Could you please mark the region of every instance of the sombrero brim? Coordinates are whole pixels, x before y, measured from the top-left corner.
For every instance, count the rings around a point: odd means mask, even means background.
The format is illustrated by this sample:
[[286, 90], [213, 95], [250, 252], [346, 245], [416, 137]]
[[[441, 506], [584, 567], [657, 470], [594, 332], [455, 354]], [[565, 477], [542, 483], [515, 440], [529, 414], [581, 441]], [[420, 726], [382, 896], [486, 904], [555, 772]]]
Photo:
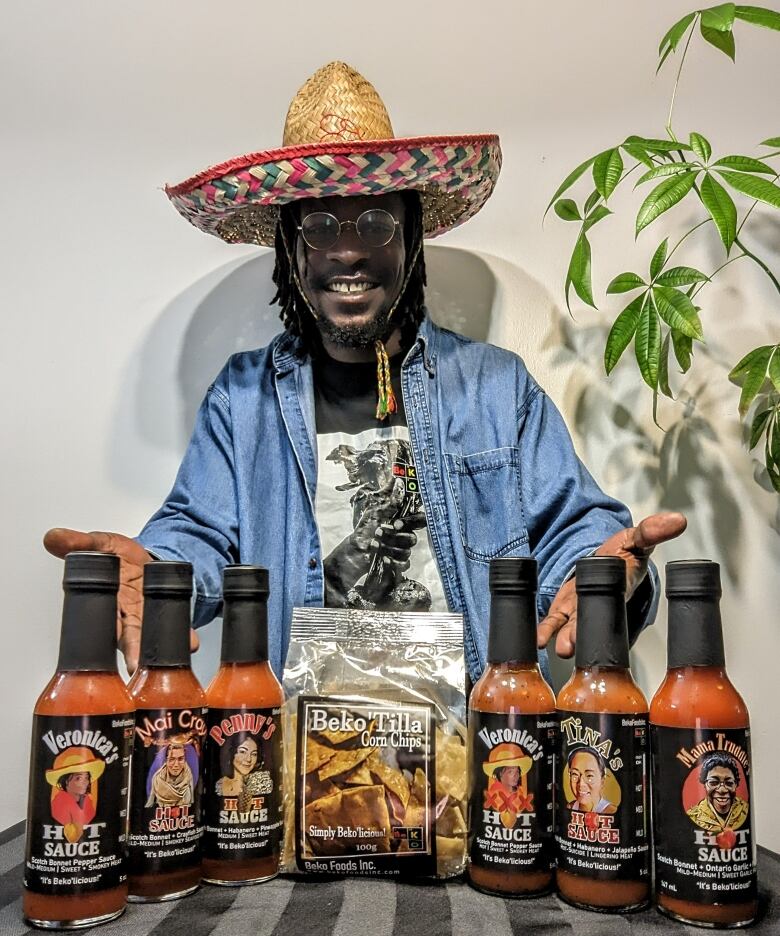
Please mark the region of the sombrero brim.
[[516, 766], [521, 770], [521, 775], [525, 775], [531, 769], [532, 763], [532, 759], [528, 756], [519, 758], [513, 758], [503, 761], [498, 761], [494, 763], [483, 763], [483, 770], [487, 776], [492, 776], [496, 769], [500, 768]]
[[105, 763], [101, 760], [95, 760], [85, 763], [72, 765], [58, 769], [50, 769], [46, 771], [46, 777], [47, 783], [54, 786], [63, 775], [73, 773], [85, 772], [89, 773], [92, 780], [96, 780], [103, 774], [105, 767]]
[[232, 243], [248, 243], [273, 246], [279, 207], [299, 199], [338, 196], [376, 195], [412, 189], [420, 193], [423, 209], [424, 235], [432, 238], [464, 222], [478, 212], [492, 192], [501, 167], [501, 152], [498, 136], [492, 134], [449, 137], [423, 137], [340, 143], [316, 143], [249, 154], [213, 167], [165, 191], [178, 212], [198, 229]]

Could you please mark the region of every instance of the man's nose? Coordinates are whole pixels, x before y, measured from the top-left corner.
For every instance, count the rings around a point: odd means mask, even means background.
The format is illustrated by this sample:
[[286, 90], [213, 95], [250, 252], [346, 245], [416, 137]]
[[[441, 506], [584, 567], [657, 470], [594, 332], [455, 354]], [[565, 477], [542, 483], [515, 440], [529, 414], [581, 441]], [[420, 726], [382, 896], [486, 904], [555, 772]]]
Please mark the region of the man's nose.
[[328, 259], [350, 266], [368, 258], [370, 250], [358, 235], [355, 222], [349, 221], [342, 223], [340, 235], [334, 245], [326, 251]]

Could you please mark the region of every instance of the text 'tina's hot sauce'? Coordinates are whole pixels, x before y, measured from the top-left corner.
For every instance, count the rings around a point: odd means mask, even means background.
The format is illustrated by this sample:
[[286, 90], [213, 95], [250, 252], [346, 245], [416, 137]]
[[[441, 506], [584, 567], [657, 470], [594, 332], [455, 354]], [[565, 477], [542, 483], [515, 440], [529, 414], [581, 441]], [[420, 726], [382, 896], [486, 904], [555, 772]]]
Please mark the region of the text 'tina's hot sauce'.
[[25, 921], [43, 928], [74, 928], [103, 922], [118, 916], [125, 908], [127, 895], [126, 832], [130, 753], [133, 727], [133, 705], [116, 667], [116, 624], [119, 559], [113, 555], [83, 552], [66, 556], [63, 585], [65, 594], [58, 665], [56, 672], [34, 706], [23, 902]]
[[668, 599], [668, 672], [653, 699], [650, 712], [653, 747], [653, 818], [655, 837], [655, 888], [658, 908], [666, 914], [686, 922], [707, 926], [734, 927], [749, 924], [757, 914], [755, 842], [753, 836], [749, 715], [745, 703], [726, 675], [720, 611], [721, 582], [718, 563], [706, 561], [679, 561], [666, 565], [666, 592]]
[[229, 885], [264, 881], [278, 874], [282, 838], [281, 741], [281, 709], [284, 693], [268, 662], [267, 605], [269, 590], [267, 569], [246, 565], [226, 566], [223, 578], [223, 624], [220, 668], [207, 690], [208, 717], [204, 769], [204, 802], [203, 879], [211, 883]]
[[553, 763], [556, 735], [555, 696], [539, 670], [537, 651], [536, 609], [537, 563], [531, 558], [494, 559], [490, 565], [491, 612], [486, 670], [474, 686], [469, 701], [470, 814], [469, 879], [473, 886], [486, 892], [508, 896], [534, 896], [550, 890], [553, 882]]
[[557, 883], [560, 895], [569, 902], [589, 909], [611, 911], [638, 909], [648, 904], [650, 885], [648, 774], [649, 768], [648, 703], [630, 673], [625, 603], [626, 571], [624, 560], [614, 557], [580, 559], [575, 566], [578, 603], [575, 671], [558, 695], [559, 743], [556, 770], [556, 811]]
[[201, 871], [200, 843], [201, 833], [200, 806], [203, 743], [206, 730], [204, 693], [190, 667], [190, 603], [192, 588], [192, 566], [185, 562], [149, 562], [144, 568], [144, 606], [139, 667], [127, 687], [137, 708], [131, 777], [129, 839], [129, 901], [154, 901], [172, 899], [191, 893], [199, 886]]

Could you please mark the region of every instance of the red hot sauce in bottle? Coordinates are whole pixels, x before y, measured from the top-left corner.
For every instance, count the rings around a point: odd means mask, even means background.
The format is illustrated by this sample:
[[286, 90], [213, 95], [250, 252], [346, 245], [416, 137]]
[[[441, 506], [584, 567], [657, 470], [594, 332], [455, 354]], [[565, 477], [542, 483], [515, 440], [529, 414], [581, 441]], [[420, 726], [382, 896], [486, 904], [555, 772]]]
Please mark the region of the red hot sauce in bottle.
[[657, 907], [665, 914], [685, 922], [703, 926], [736, 927], [750, 924], [757, 915], [756, 857], [753, 830], [749, 715], [746, 705], [726, 674], [719, 602], [721, 591], [719, 564], [708, 561], [678, 561], [666, 565], [666, 592], [668, 600], [668, 671], [652, 702], [650, 712], [653, 747], [655, 882]]
[[221, 666], [207, 690], [208, 730], [204, 762], [204, 809], [203, 880], [216, 884], [233, 885], [266, 881], [278, 873], [282, 838], [281, 741], [281, 709], [284, 693], [268, 661], [267, 602], [269, 591], [267, 570], [253, 565], [226, 566], [223, 578], [223, 618]]
[[116, 556], [82, 551], [66, 556], [63, 585], [65, 591], [58, 668], [39, 698], [34, 709], [22, 915], [29, 924], [44, 928], [76, 928], [112, 920], [124, 911], [127, 896], [126, 831], [130, 754], [134, 719], [132, 702], [116, 668], [116, 599], [119, 582], [119, 561]]
[[205, 695], [190, 667], [190, 603], [192, 588], [192, 567], [188, 562], [149, 562], [144, 568], [144, 612], [139, 666], [127, 687], [137, 707], [131, 781], [129, 837], [129, 900], [138, 902], [168, 900], [188, 895], [199, 887], [201, 873], [200, 841], [201, 833], [200, 806], [203, 740], [206, 732]]
[[630, 672], [625, 602], [626, 572], [624, 560], [614, 557], [591, 558], [576, 562], [578, 616], [575, 671], [557, 697], [560, 723], [556, 786], [557, 887], [562, 898], [575, 905], [599, 911], [623, 911], [643, 908], [648, 903], [650, 886], [648, 774], [649, 764], [648, 704]]
[[550, 890], [553, 882], [553, 762], [556, 733], [555, 696], [538, 668], [536, 614], [537, 561], [526, 558], [494, 559], [490, 565], [491, 610], [487, 668], [473, 688], [469, 702], [470, 815], [469, 880], [474, 887], [485, 892], [504, 896], [535, 897]]

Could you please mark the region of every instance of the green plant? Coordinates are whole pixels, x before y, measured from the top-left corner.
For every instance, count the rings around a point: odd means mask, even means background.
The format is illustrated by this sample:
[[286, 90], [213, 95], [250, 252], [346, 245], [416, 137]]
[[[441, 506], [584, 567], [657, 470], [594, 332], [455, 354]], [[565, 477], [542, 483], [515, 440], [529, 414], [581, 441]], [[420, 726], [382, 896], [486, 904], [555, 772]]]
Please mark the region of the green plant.
[[[658, 393], [673, 398], [669, 377], [669, 356], [672, 351], [683, 374], [691, 368], [694, 343], [704, 341], [698, 298], [701, 290], [734, 261], [746, 258], [758, 265], [780, 295], [780, 282], [768, 265], [745, 244], [743, 229], [758, 201], [780, 211], [780, 187], [776, 182], [780, 173], [769, 161], [780, 155], [780, 135], [765, 140], [759, 145], [769, 149], [760, 156], [729, 155], [713, 160], [711, 143], [698, 132], [690, 132], [686, 142], [678, 138], [672, 126], [675, 100], [686, 55], [697, 29], [704, 40], [735, 61], [735, 42], [732, 29], [737, 21], [780, 31], [780, 13], [765, 8], [728, 3], [688, 13], [668, 30], [660, 43], [658, 72], [665, 62], [682, 45], [682, 54], [673, 88], [664, 140], [634, 135], [584, 161], [564, 179], [549, 204], [561, 220], [580, 224], [566, 277], [565, 294], [569, 310], [571, 289], [583, 302], [595, 308], [592, 285], [590, 229], [613, 213], [607, 205], [614, 191], [637, 170], [645, 169], [636, 180], [635, 189], [653, 182], [636, 215], [636, 236], [692, 193], [703, 208], [701, 221], [683, 231], [670, 250], [668, 236], [653, 251], [647, 278], [629, 270], [614, 277], [607, 288], [607, 294], [637, 293], [614, 320], [605, 346], [604, 363], [608, 375], [632, 341], [640, 374], [653, 393], [653, 417], [657, 424]], [[749, 449], [753, 449], [764, 437], [764, 461], [772, 485], [780, 493], [780, 343], [754, 348], [733, 367], [728, 378], [740, 386], [739, 413], [744, 420], [750, 411]], [[714, 223], [725, 252], [725, 261], [709, 273], [681, 264], [677, 251], [695, 231]], [[582, 204], [561, 196], [590, 170], [593, 188]]]

